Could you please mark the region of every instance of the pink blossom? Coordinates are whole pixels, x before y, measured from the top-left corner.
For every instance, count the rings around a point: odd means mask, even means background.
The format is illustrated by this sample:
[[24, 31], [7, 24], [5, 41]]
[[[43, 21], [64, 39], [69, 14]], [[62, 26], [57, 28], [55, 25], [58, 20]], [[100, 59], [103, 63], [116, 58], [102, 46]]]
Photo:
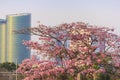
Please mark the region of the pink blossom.
[[[23, 60], [19, 67], [17, 71], [21, 73], [22, 75], [26, 76], [24, 80], [32, 80], [36, 79], [45, 80], [55, 80], [58, 78], [60, 78], [59, 75], [63, 75], [64, 73], [64, 76], [69, 74], [70, 76], [75, 76], [75, 77], [74, 78], [75, 80], [77, 72], [78, 73], [87, 74], [92, 74], [98, 72], [103, 72], [103, 73], [108, 69], [106, 68], [109, 64], [108, 61], [111, 61], [111, 66], [118, 70], [117, 68], [120, 67], [120, 56], [119, 52], [120, 52], [119, 46], [120, 42], [120, 37], [113, 33], [111, 32], [114, 30], [106, 27], [98, 27], [86, 24], [87, 23], [79, 22], [74, 22], [72, 23], [66, 23], [59, 25], [55, 27], [49, 27], [41, 24], [37, 27], [25, 30], [34, 34], [37, 34], [41, 43], [38, 42], [40, 41], [29, 41], [23, 40], [23, 43], [28, 49], [37, 51], [37, 54], [44, 55], [49, 57], [48, 60], [37, 60], [35, 56], [32, 56], [32, 58]], [[58, 45], [58, 42], [60, 42], [60, 45]], [[102, 66], [104, 68], [101, 68], [101, 64]], [[70, 41], [67, 43], [65, 42]], [[24, 31], [24, 30], [22, 31], [23, 33]]]
[[103, 61], [101, 59], [97, 59], [97, 62], [100, 63]]

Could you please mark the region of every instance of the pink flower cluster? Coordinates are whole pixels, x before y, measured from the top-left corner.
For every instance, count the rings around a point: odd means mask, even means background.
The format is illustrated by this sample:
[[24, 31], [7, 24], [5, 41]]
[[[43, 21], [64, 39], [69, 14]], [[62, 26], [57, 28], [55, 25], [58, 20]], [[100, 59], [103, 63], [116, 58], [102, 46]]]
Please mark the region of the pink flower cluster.
[[[87, 23], [79, 22], [73, 23], [75, 22], [72, 23], [65, 23], [55, 27], [49, 27], [44, 25], [40, 25], [37, 27], [29, 29], [22, 31], [22, 32], [26, 31], [30, 32], [35, 35], [39, 35], [39, 39], [42, 43], [30, 41], [23, 41], [23, 44], [29, 48], [30, 49], [39, 51], [38, 52], [38, 54], [47, 54], [45, 55], [49, 56], [49, 60], [44, 60], [40, 61], [35, 59], [35, 57], [32, 57], [32, 59], [28, 59], [24, 60], [18, 69], [18, 72], [22, 73], [22, 74], [27, 77], [23, 80], [32, 80], [36, 79], [45, 80], [54, 80], [61, 77], [59, 76], [62, 75], [67, 76], [68, 74], [71, 76], [75, 76], [74, 80], [76, 78], [76, 74], [79, 73], [86, 74], [90, 74], [100, 72], [105, 72], [108, 65], [110, 65], [117, 70], [120, 66], [120, 54], [119, 56], [120, 50], [120, 46], [119, 48], [120, 41], [120, 37], [114, 34], [112, 29], [104, 27], [98, 27], [86, 24]], [[61, 60], [57, 60], [58, 57]], [[54, 59], [52, 62], [51, 59]], [[108, 62], [111, 61], [111, 63]], [[68, 43], [66, 42], [69, 41]]]

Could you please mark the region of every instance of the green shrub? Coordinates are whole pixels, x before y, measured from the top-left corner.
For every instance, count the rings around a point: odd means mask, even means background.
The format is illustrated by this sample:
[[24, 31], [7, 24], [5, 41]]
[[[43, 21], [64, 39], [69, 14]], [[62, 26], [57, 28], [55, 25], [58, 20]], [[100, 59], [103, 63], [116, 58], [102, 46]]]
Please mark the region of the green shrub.
[[104, 73], [95, 73], [93, 78], [95, 79], [93, 80], [110, 80], [110, 78], [108, 74]]

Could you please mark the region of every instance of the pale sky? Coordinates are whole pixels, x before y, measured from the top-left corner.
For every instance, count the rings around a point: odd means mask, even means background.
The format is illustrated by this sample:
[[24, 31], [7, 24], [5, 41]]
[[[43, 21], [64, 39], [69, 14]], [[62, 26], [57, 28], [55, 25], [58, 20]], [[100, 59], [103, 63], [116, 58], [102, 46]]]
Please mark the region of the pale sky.
[[8, 14], [25, 13], [31, 13], [32, 15], [32, 26], [35, 26], [37, 23], [37, 21], [40, 21], [42, 24], [47, 25], [53, 26], [58, 25], [62, 23], [69, 22], [67, 23], [80, 21], [85, 22], [90, 24], [92, 25], [105, 26], [109, 27], [108, 26], [112, 27], [116, 29], [116, 31], [117, 35], [120, 31], [120, 0], [0, 0], [0, 18], [4, 18], [5, 20], [5, 16]]

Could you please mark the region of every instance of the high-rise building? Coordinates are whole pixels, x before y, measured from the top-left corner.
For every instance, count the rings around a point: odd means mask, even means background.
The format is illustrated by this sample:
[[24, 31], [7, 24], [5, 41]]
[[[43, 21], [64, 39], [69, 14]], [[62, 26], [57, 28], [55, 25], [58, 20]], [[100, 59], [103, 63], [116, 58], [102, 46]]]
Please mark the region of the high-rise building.
[[18, 63], [21, 63], [25, 58], [29, 58], [30, 56], [30, 52], [22, 43], [23, 40], [29, 40], [31, 39], [31, 35], [17, 34], [13, 31], [15, 30], [19, 30], [23, 29], [30, 28], [31, 24], [31, 14], [27, 13], [23, 13], [21, 14], [13, 14], [7, 15], [6, 19], [6, 23], [4, 25], [4, 21], [2, 24], [2, 21], [1, 21], [0, 25], [1, 23], [0, 27], [3, 27], [1, 28], [0, 29], [0, 39], [1, 37], [0, 45], [2, 44], [0, 51], [0, 60], [2, 56], [2, 60], [4, 61], [0, 61], [1, 62], [16, 62], [16, 59]]
[[7, 61], [12, 62], [16, 61], [17, 58], [18, 63], [19, 63], [24, 59], [28, 57], [30, 57], [30, 51], [26, 49], [26, 48], [22, 43], [23, 40], [30, 40], [30, 35], [18, 34], [14, 33], [13, 30], [19, 30], [23, 29], [28, 28], [31, 26], [31, 15], [29, 14], [15, 14], [11, 15], [7, 15], [7, 19], [6, 17], [7, 23], [6, 22], [7, 28]]
[[6, 35], [5, 37], [6, 33], [6, 21], [2, 19], [0, 19], [0, 62], [5, 62], [6, 60], [6, 53], [5, 55], [6, 51]]

